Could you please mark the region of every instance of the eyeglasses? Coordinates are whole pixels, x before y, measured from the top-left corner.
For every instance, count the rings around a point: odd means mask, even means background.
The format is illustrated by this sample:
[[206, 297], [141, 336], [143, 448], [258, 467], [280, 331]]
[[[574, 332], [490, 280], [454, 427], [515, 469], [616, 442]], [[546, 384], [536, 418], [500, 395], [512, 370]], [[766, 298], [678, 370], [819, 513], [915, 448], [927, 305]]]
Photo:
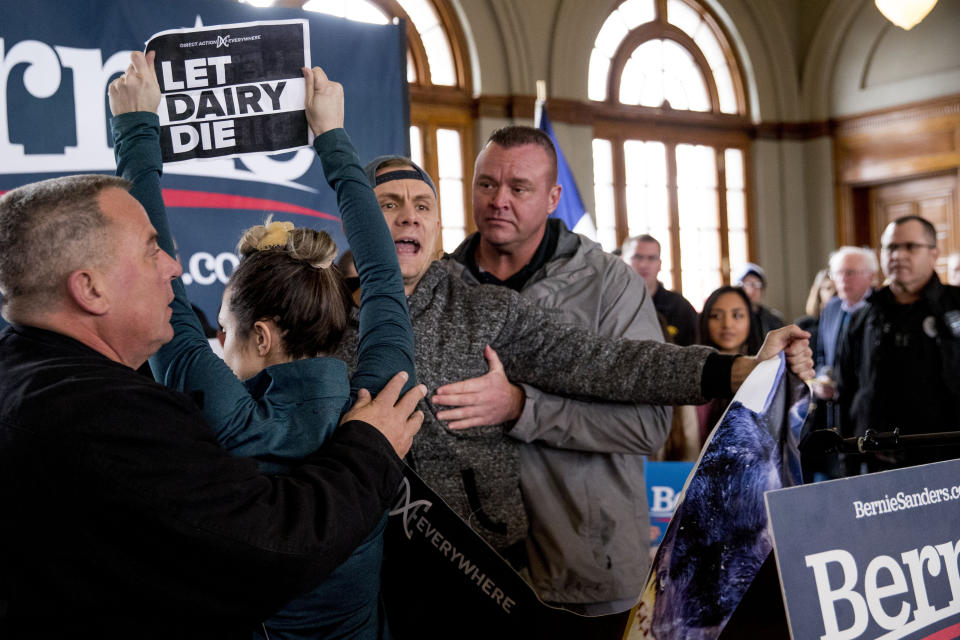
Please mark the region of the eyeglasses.
[[923, 248], [932, 249], [936, 247], [936, 245], [925, 244], [909, 242], [903, 243], [891, 243], [880, 248], [883, 253], [892, 253], [899, 250], [905, 251], [909, 253], [913, 253]]

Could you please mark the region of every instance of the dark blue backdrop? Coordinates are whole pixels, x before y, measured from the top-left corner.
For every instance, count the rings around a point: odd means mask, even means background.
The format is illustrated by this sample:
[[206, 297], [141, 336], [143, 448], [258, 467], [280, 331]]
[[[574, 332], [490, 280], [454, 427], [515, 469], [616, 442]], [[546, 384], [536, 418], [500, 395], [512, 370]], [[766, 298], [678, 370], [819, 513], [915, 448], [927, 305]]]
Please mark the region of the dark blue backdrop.
[[[404, 25], [367, 25], [293, 9], [261, 9], [224, 0], [169, 0], [158, 4], [121, 0], [0, 0], [0, 168], [0, 193], [25, 183], [69, 173], [113, 172], [112, 140], [109, 135], [106, 86], [128, 66], [130, 49], [142, 49], [147, 39], [156, 32], [175, 28], [306, 17], [310, 23], [311, 61], [345, 86], [346, 126], [363, 160], [385, 153], [405, 153], [408, 146], [408, 122]], [[243, 229], [261, 222], [272, 211], [280, 219], [329, 231], [342, 249], [346, 248], [333, 192], [326, 185], [315, 152], [309, 149], [272, 156], [179, 163], [166, 167], [163, 182], [173, 232], [177, 240], [189, 296], [213, 321], [217, 314], [225, 280], [235, 263], [234, 246]]]

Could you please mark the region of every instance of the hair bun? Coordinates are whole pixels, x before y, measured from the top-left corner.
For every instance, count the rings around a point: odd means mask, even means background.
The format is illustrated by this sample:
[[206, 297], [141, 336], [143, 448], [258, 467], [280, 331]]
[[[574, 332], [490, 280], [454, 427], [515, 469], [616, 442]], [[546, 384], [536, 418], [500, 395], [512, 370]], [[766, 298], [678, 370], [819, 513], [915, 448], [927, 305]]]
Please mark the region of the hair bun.
[[330, 268], [337, 254], [337, 246], [329, 234], [324, 231], [318, 231], [307, 228], [299, 228], [291, 231], [288, 236], [288, 252], [293, 258], [306, 262], [319, 269]]
[[247, 256], [258, 251], [271, 248], [285, 248], [288, 244], [288, 235], [294, 228], [293, 223], [285, 221], [281, 222], [272, 222], [272, 214], [266, 219], [265, 224], [249, 228], [243, 234], [237, 246], [237, 252], [242, 256]]
[[292, 222], [272, 222], [272, 214], [264, 224], [247, 229], [238, 243], [237, 252], [243, 257], [268, 249], [282, 249], [293, 259], [307, 263], [318, 269], [325, 269], [332, 265], [337, 253], [337, 246], [328, 233], [308, 228], [295, 228]]

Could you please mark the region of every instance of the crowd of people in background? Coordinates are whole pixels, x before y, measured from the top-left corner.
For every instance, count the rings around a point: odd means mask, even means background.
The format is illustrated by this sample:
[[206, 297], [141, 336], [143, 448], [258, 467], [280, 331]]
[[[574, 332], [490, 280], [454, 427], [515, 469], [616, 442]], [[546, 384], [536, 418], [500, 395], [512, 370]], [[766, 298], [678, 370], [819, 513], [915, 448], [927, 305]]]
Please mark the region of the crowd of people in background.
[[[935, 269], [939, 256], [935, 226], [920, 216], [910, 215], [891, 221], [883, 231], [879, 248], [843, 246], [827, 256], [826, 265], [816, 273], [804, 306], [805, 314], [794, 323], [810, 333], [817, 376], [811, 381], [813, 402], [805, 430], [832, 429], [845, 438], [864, 437], [868, 430], [884, 434], [898, 429], [900, 435], [960, 432], [960, 251], [946, 258], [947, 283], [941, 283]], [[761, 266], [747, 262], [730, 284], [716, 289], [703, 301], [693, 340], [724, 353], [751, 353], [766, 332], [783, 325], [783, 314], [762, 304], [769, 280]], [[853, 455], [804, 452], [803, 472], [807, 482], [960, 457], [960, 444], [947, 443], [934, 447], [904, 447], [899, 450]], [[630, 237], [620, 249], [621, 256], [643, 278], [654, 297], [656, 305], [667, 340], [689, 340], [688, 333], [678, 331], [697, 317], [692, 305], [678, 293], [665, 290], [655, 277], [661, 267], [658, 241], [650, 235]], [[694, 459], [727, 405], [726, 399], [716, 399], [697, 407], [699, 432], [696, 446], [672, 446], [659, 453], [666, 459]], [[671, 439], [689, 431], [675, 423]]]

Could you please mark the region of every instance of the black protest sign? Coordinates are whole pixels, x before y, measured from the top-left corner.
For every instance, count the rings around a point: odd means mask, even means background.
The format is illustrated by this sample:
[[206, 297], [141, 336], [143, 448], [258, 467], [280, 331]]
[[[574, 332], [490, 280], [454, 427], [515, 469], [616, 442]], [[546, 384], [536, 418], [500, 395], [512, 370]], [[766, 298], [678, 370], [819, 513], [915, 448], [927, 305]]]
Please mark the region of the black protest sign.
[[245, 153], [282, 151], [305, 146], [310, 142], [304, 112], [304, 83], [301, 67], [310, 66], [308, 23], [304, 19], [248, 23], [166, 31], [152, 36], [145, 49], [156, 51], [155, 67], [162, 95], [159, 111], [161, 127], [161, 144], [164, 162], [240, 155]]
[[396, 640], [415, 638], [502, 639], [509, 638], [618, 638], [623, 632], [627, 617], [588, 618], [544, 604], [518, 573], [407, 466], [397, 504], [391, 511], [386, 531], [382, 590], [388, 623]]

